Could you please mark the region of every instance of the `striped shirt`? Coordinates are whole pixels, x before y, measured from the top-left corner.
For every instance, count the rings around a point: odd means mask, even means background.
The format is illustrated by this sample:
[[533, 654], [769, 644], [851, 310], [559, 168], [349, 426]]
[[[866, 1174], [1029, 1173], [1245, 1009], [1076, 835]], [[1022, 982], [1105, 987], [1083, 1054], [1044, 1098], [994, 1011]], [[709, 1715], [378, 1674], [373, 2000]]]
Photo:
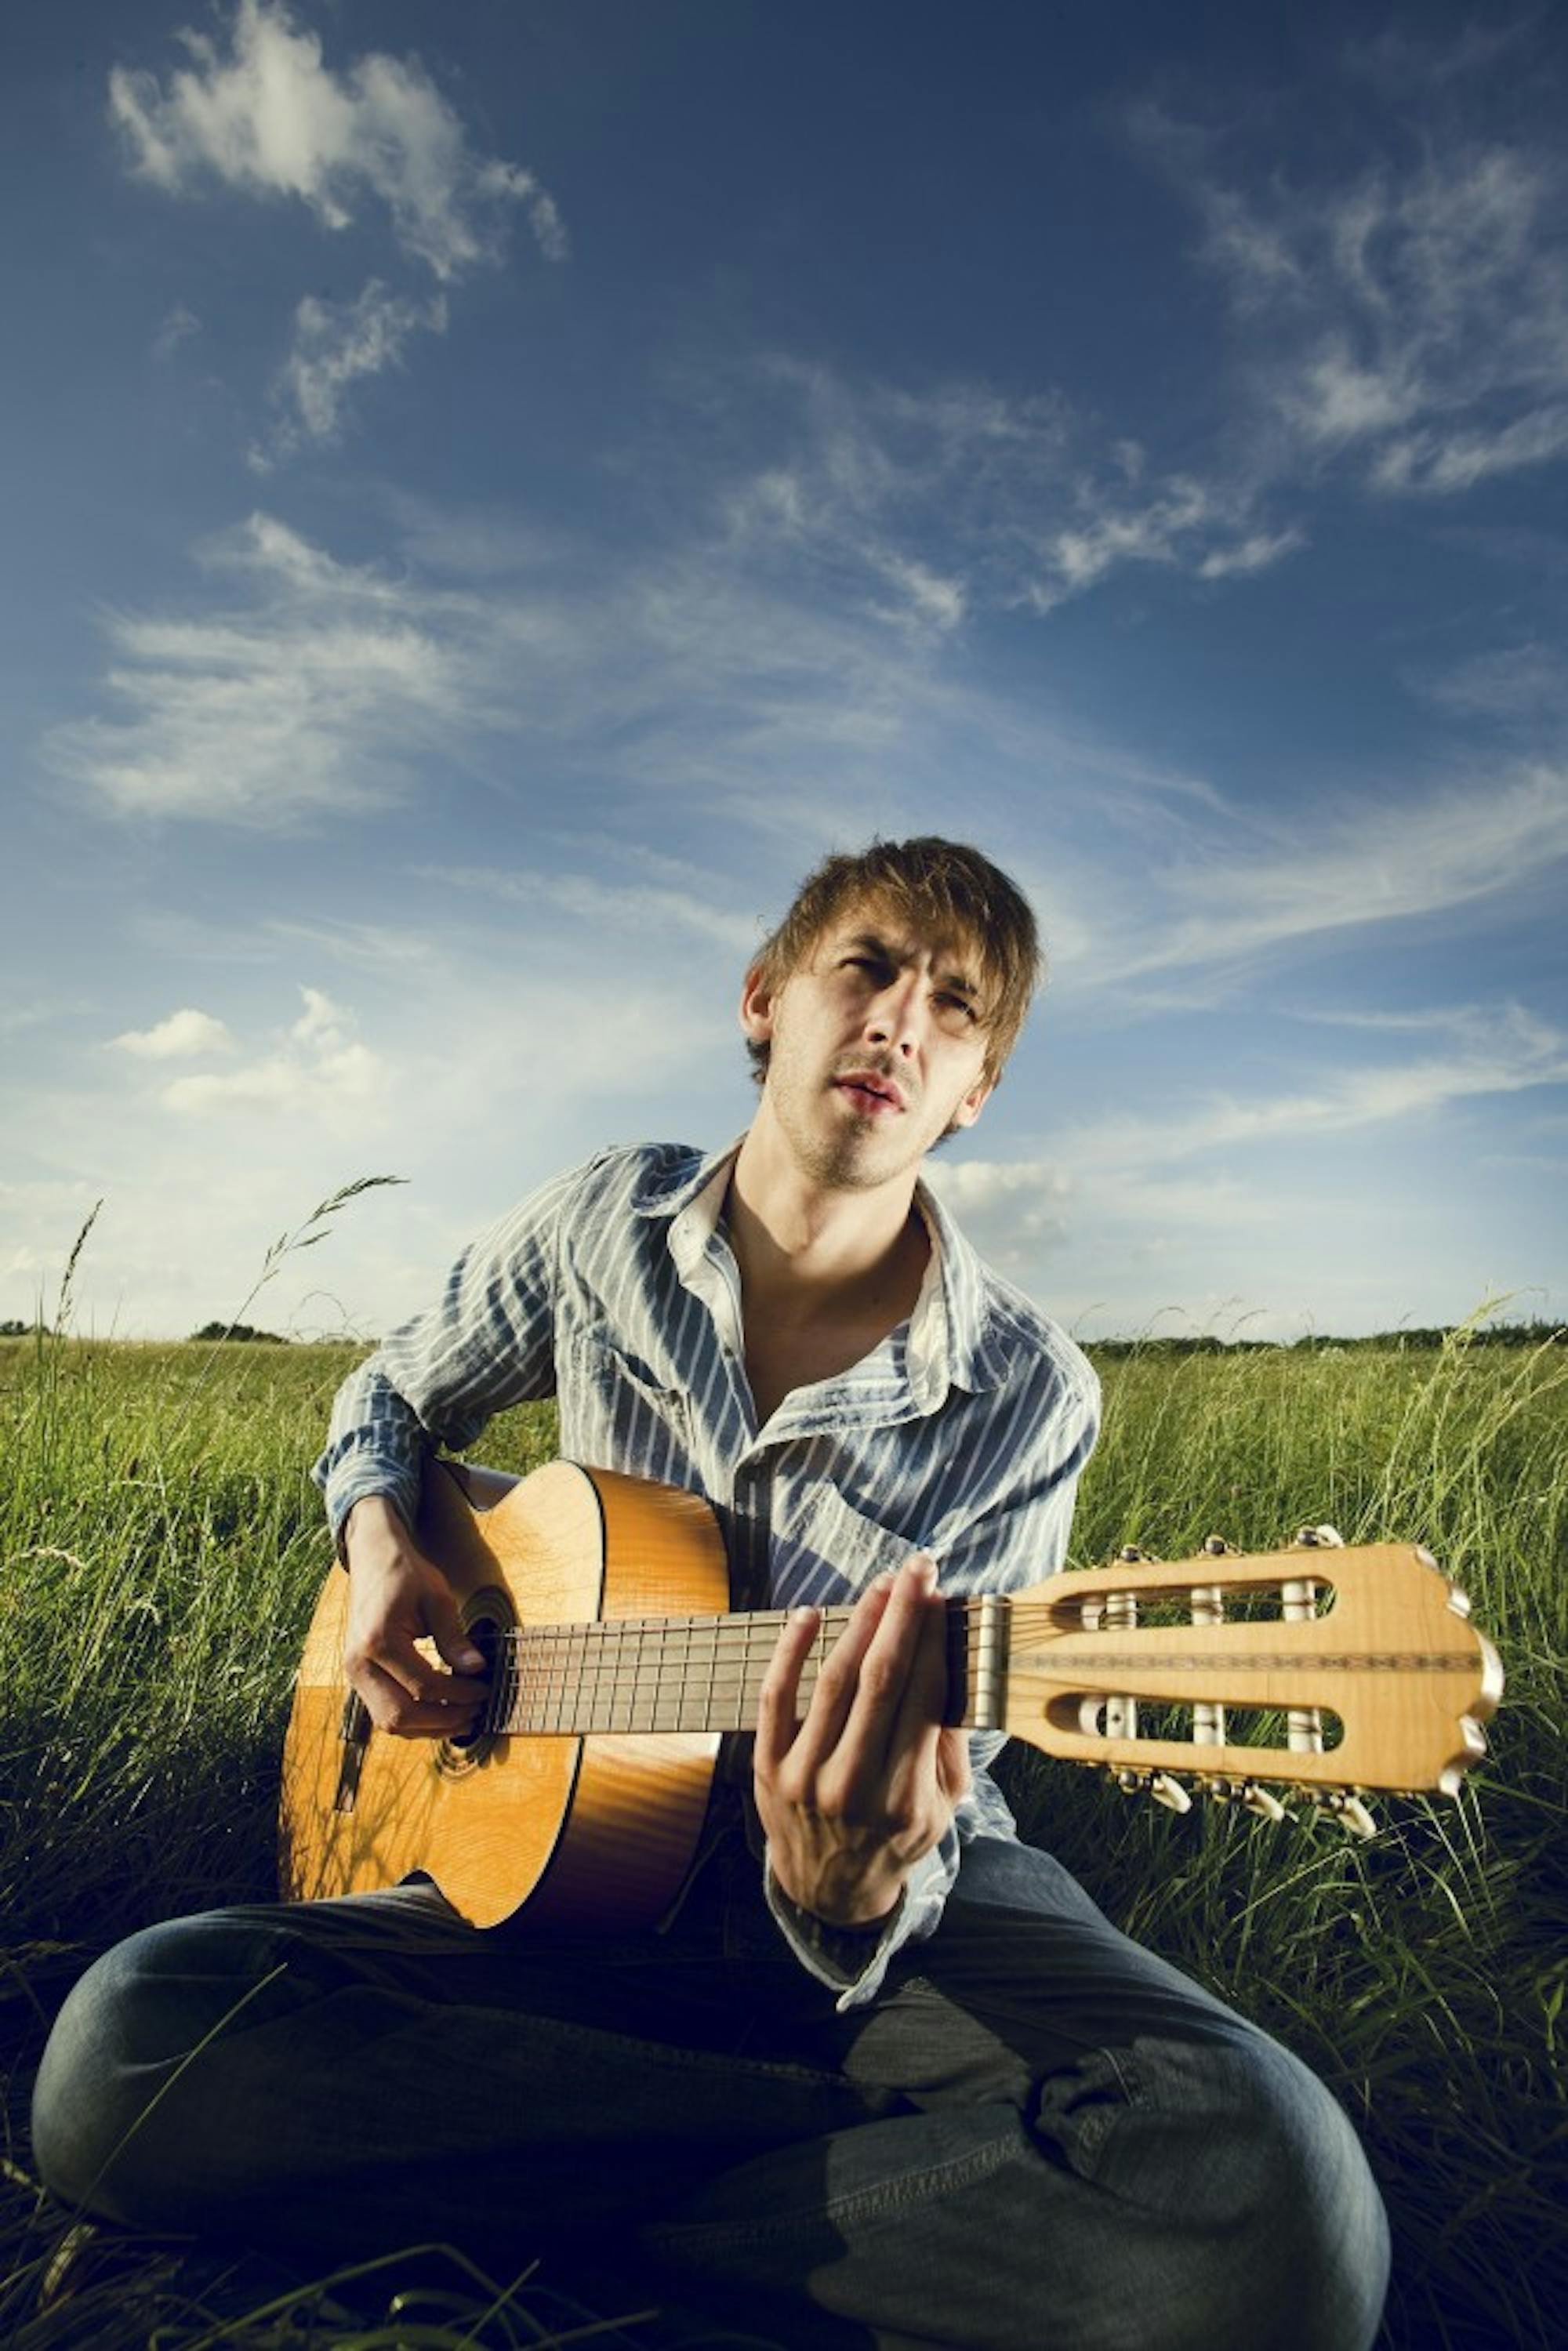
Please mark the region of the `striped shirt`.
[[[412, 1524], [426, 1451], [471, 1446], [493, 1414], [526, 1400], [557, 1395], [566, 1458], [682, 1486], [706, 1498], [724, 1529], [737, 1609], [845, 1604], [917, 1548], [936, 1557], [946, 1593], [1016, 1592], [1057, 1572], [1065, 1557], [1076, 1483], [1098, 1431], [1098, 1382], [1085, 1357], [1028, 1299], [986, 1267], [925, 1186], [915, 1196], [932, 1247], [913, 1313], [851, 1369], [790, 1392], [759, 1430], [745, 1370], [740, 1280], [724, 1215], [737, 1145], [712, 1158], [680, 1144], [610, 1149], [541, 1188], [472, 1244], [453, 1270], [439, 1304], [392, 1335], [339, 1391], [327, 1448], [315, 1468], [335, 1536], [360, 1498], [387, 1494]], [[848, 2008], [873, 1996], [894, 1949], [936, 1928], [969, 1835], [1014, 1834], [1011, 1815], [986, 1768], [1003, 1741], [999, 1733], [973, 1734], [974, 1785], [946, 1837], [914, 1870], [894, 1924], [840, 2002]], [[806, 1947], [776, 1900], [773, 1912], [806, 1966], [841, 1988], [844, 1980]]]

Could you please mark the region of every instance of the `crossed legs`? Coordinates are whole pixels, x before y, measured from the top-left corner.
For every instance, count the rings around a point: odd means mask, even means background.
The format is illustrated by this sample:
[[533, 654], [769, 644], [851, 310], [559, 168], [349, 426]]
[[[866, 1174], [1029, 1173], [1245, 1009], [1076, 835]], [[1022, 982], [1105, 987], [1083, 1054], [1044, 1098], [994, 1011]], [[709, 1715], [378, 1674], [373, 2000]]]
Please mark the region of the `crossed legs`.
[[470, 1930], [427, 1885], [331, 1904], [222, 1910], [151, 1928], [104, 1956], [70, 1995], [45, 2054], [34, 2111], [43, 2175], [63, 2199], [139, 2226], [210, 2232], [313, 2261], [340, 2262], [432, 2240], [459, 2244], [499, 2278], [557, 2249], [578, 2271], [638, 2257], [686, 2301], [716, 2300], [789, 2343], [1089, 2351], [1365, 2351], [1375, 2332], [1388, 2272], [1384, 2212], [1354, 2131], [1328, 2093], [1299, 2060], [1111, 1925], [1050, 1855], [988, 1838], [973, 1844], [938, 1933], [902, 1954], [877, 2001], [845, 2016], [783, 1949], [743, 1870], [734, 1899], [669, 1938], [561, 1947]]

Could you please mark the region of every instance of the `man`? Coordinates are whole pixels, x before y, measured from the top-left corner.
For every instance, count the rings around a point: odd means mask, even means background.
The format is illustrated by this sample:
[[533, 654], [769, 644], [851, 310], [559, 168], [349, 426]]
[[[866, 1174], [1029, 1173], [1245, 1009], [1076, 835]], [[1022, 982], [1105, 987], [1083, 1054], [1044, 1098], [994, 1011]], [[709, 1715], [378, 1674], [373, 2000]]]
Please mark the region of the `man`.
[[[1223, 2005], [1115, 1931], [1051, 1856], [1021, 1847], [985, 1767], [997, 1742], [943, 1728], [942, 1592], [1019, 1589], [1059, 1567], [1098, 1408], [1092, 1371], [1056, 1328], [982, 1265], [918, 1178], [926, 1152], [980, 1115], [1023, 1018], [1040, 960], [1031, 915], [1015, 887], [974, 850], [926, 838], [825, 862], [747, 974], [740, 1017], [763, 1092], [740, 1145], [711, 1161], [674, 1145], [608, 1152], [543, 1189], [464, 1256], [435, 1310], [394, 1336], [344, 1387], [319, 1472], [350, 1575], [349, 1670], [377, 1726], [392, 1736], [434, 1737], [470, 1723], [485, 1690], [444, 1579], [410, 1536], [421, 1463], [434, 1442], [464, 1447], [504, 1405], [556, 1392], [566, 1455], [696, 1489], [716, 1506], [728, 1539], [737, 1606], [789, 1605], [756, 1727], [684, 1899], [655, 1935], [565, 1943], [467, 1928], [426, 1882], [344, 1902], [221, 1912], [150, 1930], [100, 1962], [68, 2003], [45, 2059], [35, 2115], [39, 2160], [56, 2190], [113, 2216], [344, 2259], [430, 2238], [463, 2244], [503, 2275], [538, 2251], [646, 2272], [791, 2344], [1362, 2351], [1375, 2334], [1386, 2276], [1386, 2228], [1364, 2158], [1344, 2117], [1306, 2068]], [[802, 1708], [798, 1689], [821, 1604], [854, 1598], [852, 1617]]]

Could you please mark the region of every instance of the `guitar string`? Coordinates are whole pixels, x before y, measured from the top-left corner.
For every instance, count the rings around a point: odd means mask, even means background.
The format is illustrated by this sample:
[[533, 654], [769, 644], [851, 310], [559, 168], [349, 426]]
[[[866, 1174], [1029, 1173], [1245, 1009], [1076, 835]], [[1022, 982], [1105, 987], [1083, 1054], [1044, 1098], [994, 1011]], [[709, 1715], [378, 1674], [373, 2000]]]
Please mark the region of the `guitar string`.
[[[751, 1722], [768, 1663], [788, 1611], [743, 1615], [591, 1620], [565, 1625], [508, 1627], [502, 1635], [506, 1667], [500, 1704], [492, 1703], [488, 1719], [496, 1729], [557, 1731], [600, 1726], [602, 1715], [611, 1728], [743, 1728]], [[1251, 1651], [1166, 1652], [1155, 1663], [1186, 1670], [1289, 1670], [1308, 1663], [1333, 1671], [1466, 1671], [1473, 1662], [1458, 1653]], [[1009, 1620], [1015, 1641], [1077, 1628], [1062, 1625], [1061, 1604], [1013, 1603]], [[1075, 1669], [1148, 1670], [1149, 1651], [1075, 1650], [1062, 1656]], [[848, 1609], [826, 1609], [802, 1670], [802, 1695], [808, 1695], [828, 1644], [848, 1622]], [[702, 1724], [688, 1719], [697, 1672], [707, 1677], [695, 1690], [704, 1708]], [[980, 1614], [979, 1603], [969, 1599], [949, 1604], [969, 1621]], [[735, 1721], [713, 1721], [714, 1713], [735, 1708]], [[651, 1638], [660, 1652], [652, 1661], [645, 1653]]]

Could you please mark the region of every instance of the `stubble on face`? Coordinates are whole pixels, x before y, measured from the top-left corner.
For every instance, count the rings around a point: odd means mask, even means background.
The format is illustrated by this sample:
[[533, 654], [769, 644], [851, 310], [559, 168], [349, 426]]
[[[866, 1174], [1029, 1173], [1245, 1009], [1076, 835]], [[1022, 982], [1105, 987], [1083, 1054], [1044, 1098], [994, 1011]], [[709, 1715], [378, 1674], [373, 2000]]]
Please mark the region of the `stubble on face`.
[[[826, 1190], [873, 1190], [917, 1166], [943, 1134], [982, 1072], [978, 1064], [945, 1083], [942, 1071], [930, 1077], [889, 1048], [839, 1035], [842, 1021], [827, 992], [814, 1001], [800, 988], [790, 1003], [791, 980], [779, 995], [766, 1090], [771, 1111], [802, 1173]], [[891, 1112], [858, 1103], [840, 1082], [850, 1075], [879, 1076], [898, 1091], [898, 1106]], [[835, 940], [822, 939], [797, 978], [820, 981], [834, 958]], [[940, 1115], [932, 1118], [933, 1084], [942, 1084]]]

